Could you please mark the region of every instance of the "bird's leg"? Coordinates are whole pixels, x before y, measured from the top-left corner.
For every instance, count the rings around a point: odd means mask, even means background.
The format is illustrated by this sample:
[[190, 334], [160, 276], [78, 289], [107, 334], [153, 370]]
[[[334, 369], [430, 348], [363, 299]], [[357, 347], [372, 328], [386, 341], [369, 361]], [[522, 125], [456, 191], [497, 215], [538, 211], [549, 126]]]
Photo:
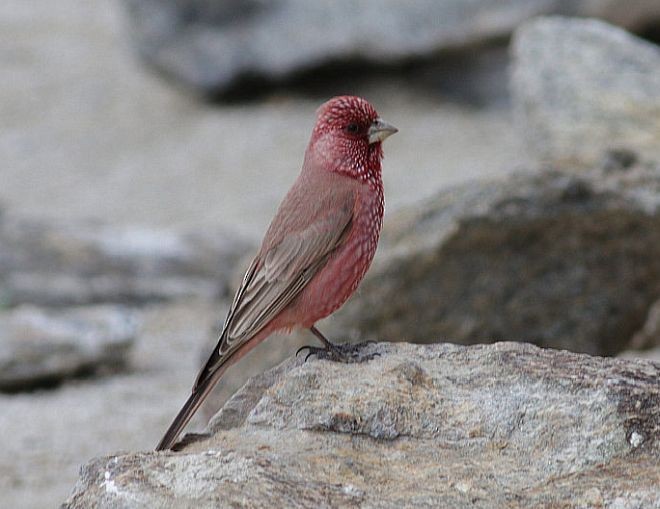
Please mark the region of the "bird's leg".
[[336, 345], [330, 341], [320, 332], [316, 326], [311, 326], [310, 330], [316, 337], [322, 341], [328, 350], [337, 350], [339, 345]]
[[352, 363], [367, 361], [379, 355], [377, 352], [369, 353], [362, 352], [365, 346], [373, 342], [368, 342], [356, 344], [335, 344], [330, 341], [313, 325], [310, 330], [325, 346], [325, 348], [309, 346], [302, 346], [296, 353], [297, 356], [303, 349], [308, 351], [305, 361], [312, 355], [316, 355], [319, 358], [337, 362]]
[[307, 345], [300, 348], [296, 353], [296, 357], [302, 350], [308, 350], [308, 354], [305, 358], [305, 362], [311, 355], [316, 355], [320, 357], [325, 357], [325, 354], [331, 352], [339, 354], [339, 345], [336, 345], [330, 341], [314, 326], [309, 329], [325, 346], [325, 348], [316, 347]]

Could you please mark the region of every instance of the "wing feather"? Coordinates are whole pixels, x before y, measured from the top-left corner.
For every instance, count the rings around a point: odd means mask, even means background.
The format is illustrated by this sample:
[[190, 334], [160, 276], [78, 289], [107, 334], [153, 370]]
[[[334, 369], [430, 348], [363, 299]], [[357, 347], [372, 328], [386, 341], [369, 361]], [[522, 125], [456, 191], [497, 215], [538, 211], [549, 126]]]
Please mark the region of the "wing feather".
[[209, 361], [199, 375], [195, 387], [207, 378], [247, 341], [258, 333], [290, 303], [296, 298], [309, 282], [326, 263], [331, 254], [343, 243], [352, 223], [354, 204], [354, 200], [349, 199], [344, 201], [344, 205], [336, 210], [327, 210], [299, 232], [286, 235], [277, 243], [257, 256], [250, 265], [232, 303], [218, 344]]
[[351, 223], [352, 210], [343, 210], [328, 214], [302, 231], [284, 238], [282, 242], [275, 246], [265, 254], [264, 261], [250, 280], [241, 297], [236, 303], [235, 309], [226, 331], [228, 344], [247, 337], [252, 337], [293, 300], [325, 263], [329, 255], [340, 245], [344, 235]]

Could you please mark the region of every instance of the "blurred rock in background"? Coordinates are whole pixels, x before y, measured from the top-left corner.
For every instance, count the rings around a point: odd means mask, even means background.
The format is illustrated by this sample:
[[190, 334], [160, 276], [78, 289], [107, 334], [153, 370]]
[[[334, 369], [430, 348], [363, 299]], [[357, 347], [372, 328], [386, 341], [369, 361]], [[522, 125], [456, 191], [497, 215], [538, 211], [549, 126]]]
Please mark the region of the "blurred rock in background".
[[471, 53], [474, 47], [492, 45], [495, 40], [501, 45], [524, 20], [543, 14], [562, 14], [600, 17], [629, 28], [642, 27], [651, 20], [660, 18], [660, 4], [653, 0], [634, 0], [623, 4], [610, 0], [578, 0], [571, 2], [556, 0], [481, 0], [466, 2], [462, 0], [426, 0], [402, 3], [395, 0], [312, 2], [301, 0], [262, 1], [164, 0], [125, 0], [135, 48], [147, 63], [168, 76], [200, 93], [219, 95], [232, 92], [244, 95], [247, 90], [271, 82], [283, 82], [300, 75], [335, 63], [358, 62], [362, 68], [377, 65], [397, 66], [413, 60], [430, 59], [443, 51]]
[[136, 326], [139, 314], [122, 307], [89, 305], [100, 303], [119, 303], [123, 306], [140, 305], [168, 300], [201, 298], [213, 300], [229, 295], [228, 279], [234, 265], [250, 244], [245, 238], [222, 230], [190, 232], [150, 228], [144, 226], [122, 227], [81, 221], [74, 223], [37, 220], [0, 214], [0, 301], [4, 307], [25, 306], [0, 312], [0, 390], [13, 391], [53, 386], [64, 380], [84, 375], [119, 372], [130, 365], [130, 353], [138, 330]]
[[226, 297], [230, 293], [228, 277], [235, 263], [251, 245], [245, 238], [220, 229], [188, 232], [151, 228], [144, 226], [120, 227], [81, 221], [73, 223], [34, 220], [0, 213], [0, 300], [5, 306], [28, 303], [56, 306], [86, 304], [100, 302], [119, 302], [136, 304], [180, 298], [201, 297], [211, 299]]
[[620, 29], [599, 21], [553, 17], [527, 23], [517, 31], [512, 45], [513, 61], [512, 85], [515, 110], [519, 128], [532, 154], [545, 161], [570, 166], [596, 164], [607, 150], [621, 149], [632, 150], [643, 158], [660, 161], [660, 47], [637, 38]]
[[636, 164], [615, 170], [598, 167], [578, 174], [544, 168], [539, 171], [515, 174], [502, 180], [480, 182], [442, 191], [434, 198], [411, 209], [390, 217], [379, 257], [365, 279], [358, 294], [328, 321], [328, 327], [362, 339], [410, 341], [447, 340], [470, 343], [510, 340], [529, 341], [539, 345], [600, 355], [613, 355], [629, 347], [633, 335], [643, 327], [648, 310], [660, 294], [660, 164]]
[[13, 392], [44, 387], [53, 387], [64, 380], [79, 376], [125, 370], [129, 364], [129, 355], [138, 334], [138, 322], [136, 314], [122, 306], [91, 306], [68, 309], [48, 310], [31, 306], [23, 306], [12, 310], [0, 312], [0, 391]]
[[660, 347], [660, 300], [658, 300], [650, 307], [643, 327], [631, 340], [631, 348], [641, 349], [656, 347]]

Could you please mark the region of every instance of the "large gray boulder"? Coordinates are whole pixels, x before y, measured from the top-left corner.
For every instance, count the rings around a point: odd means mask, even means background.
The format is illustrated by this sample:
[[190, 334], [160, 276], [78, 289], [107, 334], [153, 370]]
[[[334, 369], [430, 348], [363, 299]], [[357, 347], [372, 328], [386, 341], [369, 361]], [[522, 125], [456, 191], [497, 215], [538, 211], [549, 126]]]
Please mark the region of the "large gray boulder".
[[214, 298], [225, 294], [233, 265], [245, 252], [250, 244], [243, 238], [225, 231], [192, 233], [142, 227], [120, 227], [84, 222], [75, 223], [47, 222], [0, 214], [0, 304], [7, 305], [30, 303], [48, 305], [74, 305], [98, 302], [126, 302], [139, 303], [185, 297]]
[[13, 392], [54, 385], [72, 377], [102, 372], [115, 372], [126, 368], [130, 361], [130, 354], [138, 332], [139, 319], [135, 313], [123, 307], [106, 305], [53, 311], [30, 306], [23, 306], [0, 313], [0, 391]]
[[80, 480], [63, 508], [304, 507], [428, 507], [445, 508], [480, 507], [658, 507], [660, 503], [660, 384], [660, 365], [651, 362], [598, 358], [513, 343], [466, 347], [446, 344], [418, 345], [400, 344], [371, 344], [366, 352], [381, 354], [371, 361], [349, 365], [317, 360], [292, 360], [248, 382], [214, 418], [206, 435], [187, 438], [176, 453], [129, 453], [94, 459], [82, 469]]
[[421, 57], [430, 57], [440, 50], [471, 48], [489, 41], [506, 37], [522, 22], [536, 15], [556, 13], [599, 16], [627, 26], [638, 26], [660, 16], [660, 5], [654, 0], [637, 0], [626, 2], [625, 8], [610, 0], [578, 0], [571, 2], [560, 0], [424, 0], [412, 2], [381, 0], [314, 2], [303, 0], [258, 1], [194, 0], [125, 0], [131, 34], [138, 52], [153, 67], [200, 92], [223, 92], [241, 83], [264, 80], [282, 80], [302, 71], [339, 61], [352, 61], [389, 64]]
[[332, 338], [421, 341], [449, 339], [463, 343], [505, 340], [529, 341], [539, 345], [597, 354], [609, 355], [625, 349], [634, 333], [642, 327], [650, 306], [660, 295], [660, 166], [649, 164], [617, 165], [613, 162], [581, 173], [550, 170], [532, 173], [518, 173], [501, 180], [476, 182], [443, 191], [424, 203], [390, 217], [385, 228], [381, 248], [358, 293], [324, 326]]
[[632, 36], [623, 30], [600, 21], [550, 17], [531, 21], [517, 30], [512, 44], [513, 60], [512, 85], [513, 99], [520, 131], [527, 141], [531, 153], [540, 159], [557, 163], [571, 163], [592, 164], [601, 159], [608, 150], [632, 150], [648, 158], [660, 161], [660, 47]]

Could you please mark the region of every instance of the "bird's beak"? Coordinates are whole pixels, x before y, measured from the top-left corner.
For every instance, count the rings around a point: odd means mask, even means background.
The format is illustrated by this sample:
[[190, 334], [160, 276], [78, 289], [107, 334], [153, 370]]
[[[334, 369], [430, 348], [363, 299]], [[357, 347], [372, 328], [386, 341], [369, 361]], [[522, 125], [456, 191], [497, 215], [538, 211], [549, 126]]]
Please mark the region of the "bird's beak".
[[385, 122], [378, 117], [371, 125], [368, 130], [368, 141], [370, 145], [377, 142], [381, 142], [394, 133], [398, 132], [398, 129], [391, 125]]

